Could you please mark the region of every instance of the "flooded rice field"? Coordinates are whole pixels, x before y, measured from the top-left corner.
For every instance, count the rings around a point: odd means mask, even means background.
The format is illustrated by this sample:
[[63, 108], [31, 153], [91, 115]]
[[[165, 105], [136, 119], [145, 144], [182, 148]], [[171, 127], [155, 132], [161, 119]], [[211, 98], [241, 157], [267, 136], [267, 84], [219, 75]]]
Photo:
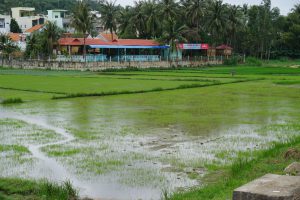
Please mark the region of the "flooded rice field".
[[275, 85], [266, 81], [261, 81], [258, 88], [258, 83], [242, 83], [212, 87], [149, 93], [142, 94], [79, 98], [60, 100], [54, 100], [34, 101], [18, 105], [0, 106], [0, 147], [6, 151], [1, 151], [0, 163], [0, 176], [36, 179], [46, 178], [58, 182], [69, 180], [78, 188], [82, 197], [86, 196], [99, 199], [160, 199], [164, 193], [170, 193], [201, 186], [203, 177], [208, 171], [210, 166], [229, 164], [232, 160], [241, 155], [251, 158], [251, 151], [268, 148], [272, 142], [277, 141], [283, 142], [295, 136], [300, 134], [300, 127], [298, 123], [300, 116], [299, 111], [300, 105], [299, 88], [289, 88]]

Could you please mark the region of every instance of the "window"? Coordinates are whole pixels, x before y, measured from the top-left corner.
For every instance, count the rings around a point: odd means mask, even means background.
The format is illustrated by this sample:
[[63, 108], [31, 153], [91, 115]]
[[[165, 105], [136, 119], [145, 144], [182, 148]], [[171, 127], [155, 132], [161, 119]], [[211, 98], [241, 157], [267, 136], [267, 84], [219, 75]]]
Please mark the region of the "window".
[[55, 18], [58, 18], [58, 15], [55, 15]]
[[0, 28], [5, 28], [5, 19], [1, 18], [0, 21]]

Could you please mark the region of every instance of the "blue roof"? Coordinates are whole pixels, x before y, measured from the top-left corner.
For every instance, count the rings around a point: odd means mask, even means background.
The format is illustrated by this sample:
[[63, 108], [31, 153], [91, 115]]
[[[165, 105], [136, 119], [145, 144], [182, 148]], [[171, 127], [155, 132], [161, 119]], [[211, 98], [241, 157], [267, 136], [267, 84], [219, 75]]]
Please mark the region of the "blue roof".
[[112, 49], [166, 49], [170, 47], [166, 45], [160, 46], [129, 46], [113, 45], [88, 45], [92, 48], [109, 49], [107, 48]]

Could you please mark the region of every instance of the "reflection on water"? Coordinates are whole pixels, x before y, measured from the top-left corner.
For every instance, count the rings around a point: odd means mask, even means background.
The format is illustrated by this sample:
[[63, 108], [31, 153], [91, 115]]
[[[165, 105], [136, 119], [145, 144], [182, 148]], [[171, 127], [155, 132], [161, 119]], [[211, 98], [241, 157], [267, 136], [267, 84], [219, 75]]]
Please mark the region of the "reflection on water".
[[[267, 125], [291, 123], [299, 116], [298, 110], [300, 105], [298, 99], [265, 99], [266, 97], [254, 97], [250, 95], [233, 94], [227, 98], [221, 91], [203, 94], [195, 90], [189, 90], [195, 92], [187, 98], [183, 98], [188, 94], [178, 94], [170, 92], [168, 97], [160, 93], [160, 98], [154, 98], [156, 94], [140, 95], [125, 95], [121, 97], [89, 98], [83, 98], [55, 101], [45, 101], [29, 103], [12, 107], [0, 107], [0, 119], [12, 119], [22, 121], [29, 125], [34, 125], [42, 129], [50, 131], [57, 136], [50, 141], [46, 141], [42, 138], [38, 140], [41, 144], [32, 144], [25, 138], [21, 143], [29, 149], [34, 160], [29, 166], [23, 177], [38, 178], [46, 177], [58, 181], [71, 180], [76, 187], [80, 188], [81, 195], [106, 199], [160, 199], [162, 191], [172, 192], [179, 189], [184, 189], [201, 184], [200, 180], [205, 172], [204, 165], [208, 163], [225, 164], [231, 161], [236, 155], [238, 151], [251, 151], [256, 149], [265, 148], [267, 144], [273, 141], [285, 140], [300, 132], [291, 129], [287, 130], [283, 128], [263, 128]], [[10, 143], [17, 142], [12, 138], [28, 129], [15, 128]], [[5, 135], [4, 126], [0, 124], [0, 134]], [[0, 175], [7, 175], [4, 169]], [[13, 170], [18, 172], [18, 165]]]

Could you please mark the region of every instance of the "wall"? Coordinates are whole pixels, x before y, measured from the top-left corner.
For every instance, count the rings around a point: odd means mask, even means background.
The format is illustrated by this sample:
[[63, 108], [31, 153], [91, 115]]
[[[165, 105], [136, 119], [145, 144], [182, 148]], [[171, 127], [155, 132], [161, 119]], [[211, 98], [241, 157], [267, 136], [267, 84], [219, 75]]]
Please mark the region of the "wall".
[[121, 63], [115, 62], [90, 62], [86, 63], [80, 62], [69, 62], [47, 61], [43, 61], [33, 60], [29, 61], [17, 60], [0, 60], [0, 65], [4, 67], [20, 68], [27, 69], [41, 69], [64, 70], [79, 70], [83, 71], [87, 70], [94, 71], [99, 71], [107, 69], [119, 69], [131, 67], [142, 68], [140, 69], [151, 68], [168, 68], [173, 66], [178, 67], [182, 66], [189, 67], [195, 67], [203, 65], [209, 65], [207, 64], [213, 65], [222, 64], [222, 62], [220, 61], [191, 61], [169, 62], [165, 61], [157, 62], [119, 62]]
[[0, 27], [0, 33], [9, 33], [10, 31], [10, 27], [11, 17], [8, 15], [0, 15], [0, 19], [2, 23], [3, 22], [4, 23], [4, 27]]

